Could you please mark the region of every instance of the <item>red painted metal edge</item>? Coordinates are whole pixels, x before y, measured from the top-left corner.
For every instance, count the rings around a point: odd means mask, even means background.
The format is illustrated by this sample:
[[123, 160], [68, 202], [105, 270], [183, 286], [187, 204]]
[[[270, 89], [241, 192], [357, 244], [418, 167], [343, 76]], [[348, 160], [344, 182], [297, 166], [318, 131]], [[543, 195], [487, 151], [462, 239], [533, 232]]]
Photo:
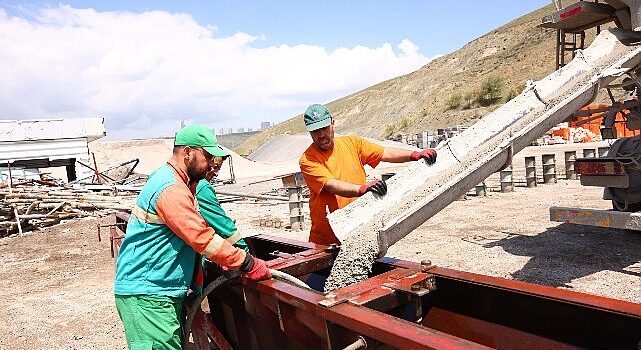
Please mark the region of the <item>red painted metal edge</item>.
[[287, 283], [274, 280], [256, 283], [255, 288], [261, 293], [273, 296], [282, 301], [293, 306], [302, 312], [309, 312], [317, 315], [328, 321], [335, 323], [356, 332], [384, 343], [400, 349], [450, 350], [457, 349], [489, 349], [488, 347], [459, 338], [434, 330], [430, 330], [416, 324], [361, 306], [350, 303], [343, 303], [327, 309], [317, 304], [325, 297], [320, 293], [302, 289]]
[[634, 303], [600, 296], [571, 291], [557, 288], [501, 278], [454, 270], [446, 268], [434, 267], [428, 272], [436, 276], [473, 283], [486, 286], [493, 288], [506, 290], [539, 297], [543, 299], [554, 300], [559, 300], [595, 309], [614, 312], [619, 314], [635, 316], [641, 318], [641, 304]]
[[[456, 270], [434, 266], [429, 269], [429, 273], [437, 276], [486, 286], [494, 288], [512, 291], [539, 297], [550, 300], [558, 300], [605, 311], [610, 311], [624, 315], [631, 315], [637, 317], [641, 317], [641, 304], [589, 294], [524, 282]], [[394, 266], [414, 269], [419, 268], [420, 264], [412, 262], [385, 257], [378, 260], [379, 262]]]

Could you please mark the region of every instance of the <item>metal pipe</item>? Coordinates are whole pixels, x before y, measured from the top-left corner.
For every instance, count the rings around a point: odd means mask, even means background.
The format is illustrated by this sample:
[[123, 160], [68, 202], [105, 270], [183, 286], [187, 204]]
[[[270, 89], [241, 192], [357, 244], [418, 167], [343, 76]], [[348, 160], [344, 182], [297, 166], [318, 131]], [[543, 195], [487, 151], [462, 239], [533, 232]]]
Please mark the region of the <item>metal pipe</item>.
[[17, 208], [14, 207], [14, 215], [16, 220], [19, 233], [19, 234], [21, 237], [23, 233], [21, 225], [20, 219]]
[[9, 161], [7, 161], [8, 175], [8, 181], [10, 192], [11, 192], [13, 187], [12, 178], [11, 165]]
[[270, 273], [271, 273], [272, 277], [278, 279], [293, 283], [295, 285], [305, 289], [312, 290], [312, 288], [310, 287], [304, 282], [299, 279], [284, 272], [277, 270], [273, 269], [269, 269]]
[[[289, 201], [289, 197], [272, 196], [266, 195], [248, 194], [235, 192], [221, 191], [217, 189], [216, 192], [217, 194], [221, 194], [225, 195], [252, 198], [270, 200]], [[302, 199], [301, 202], [309, 202], [309, 200], [307, 199]]]
[[343, 350], [350, 350], [367, 349], [367, 344], [365, 340], [362, 336], [359, 336], [358, 340], [344, 348]]

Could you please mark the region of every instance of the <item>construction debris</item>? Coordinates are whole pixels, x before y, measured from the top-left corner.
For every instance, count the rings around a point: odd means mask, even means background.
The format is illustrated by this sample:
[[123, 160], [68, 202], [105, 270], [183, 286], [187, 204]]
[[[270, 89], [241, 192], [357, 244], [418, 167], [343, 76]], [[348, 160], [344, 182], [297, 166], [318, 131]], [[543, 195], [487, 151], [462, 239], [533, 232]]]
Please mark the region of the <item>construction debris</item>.
[[15, 184], [10, 188], [0, 189], [0, 237], [13, 235], [57, 224], [64, 220], [74, 219], [92, 216], [99, 217], [118, 211], [131, 211], [138, 192], [124, 191], [119, 192], [111, 190], [94, 192], [86, 189], [78, 189], [56, 186], [43, 186], [33, 181]]
[[284, 221], [279, 218], [268, 217], [264, 217], [252, 221], [252, 222], [255, 226], [264, 227], [270, 227], [279, 228], [283, 226], [283, 222]]

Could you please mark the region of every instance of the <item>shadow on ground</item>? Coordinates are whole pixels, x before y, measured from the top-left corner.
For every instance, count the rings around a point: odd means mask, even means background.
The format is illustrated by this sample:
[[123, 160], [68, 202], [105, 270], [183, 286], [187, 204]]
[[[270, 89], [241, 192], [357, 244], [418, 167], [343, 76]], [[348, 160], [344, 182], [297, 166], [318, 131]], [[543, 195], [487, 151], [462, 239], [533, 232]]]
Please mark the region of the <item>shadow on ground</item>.
[[507, 232], [505, 238], [481, 244], [486, 248], [501, 247], [507, 252], [515, 255], [532, 257], [527, 264], [521, 269], [512, 274], [515, 280], [548, 285], [557, 287], [562, 286], [572, 288], [566, 284], [575, 279], [590, 275], [600, 271], [609, 270], [641, 277], [641, 268], [624, 269], [641, 262], [641, 232], [611, 229], [576, 225], [564, 223], [533, 236]]

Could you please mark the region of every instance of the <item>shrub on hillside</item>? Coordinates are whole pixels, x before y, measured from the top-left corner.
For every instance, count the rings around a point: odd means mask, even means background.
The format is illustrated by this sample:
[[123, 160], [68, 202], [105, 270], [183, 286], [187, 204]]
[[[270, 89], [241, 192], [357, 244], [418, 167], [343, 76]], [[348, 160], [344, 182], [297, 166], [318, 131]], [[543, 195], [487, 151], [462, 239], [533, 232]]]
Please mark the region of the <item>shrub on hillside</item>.
[[410, 124], [410, 119], [406, 116], [401, 119], [401, 128], [403, 129], [407, 128]]
[[445, 102], [446, 106], [446, 110], [453, 110], [459, 108], [463, 99], [463, 96], [459, 93], [455, 93], [449, 97]]
[[477, 93], [476, 101], [482, 106], [489, 106], [499, 101], [501, 97], [501, 93], [503, 88], [503, 78], [496, 76], [492, 75], [487, 77], [483, 82], [480, 88]]
[[469, 91], [464, 94], [463, 99], [464, 103], [462, 108], [465, 109], [470, 109], [475, 101], [475, 92], [471, 91]]
[[397, 129], [397, 126], [393, 123], [387, 125], [383, 133], [383, 137], [385, 138], [389, 138]]

